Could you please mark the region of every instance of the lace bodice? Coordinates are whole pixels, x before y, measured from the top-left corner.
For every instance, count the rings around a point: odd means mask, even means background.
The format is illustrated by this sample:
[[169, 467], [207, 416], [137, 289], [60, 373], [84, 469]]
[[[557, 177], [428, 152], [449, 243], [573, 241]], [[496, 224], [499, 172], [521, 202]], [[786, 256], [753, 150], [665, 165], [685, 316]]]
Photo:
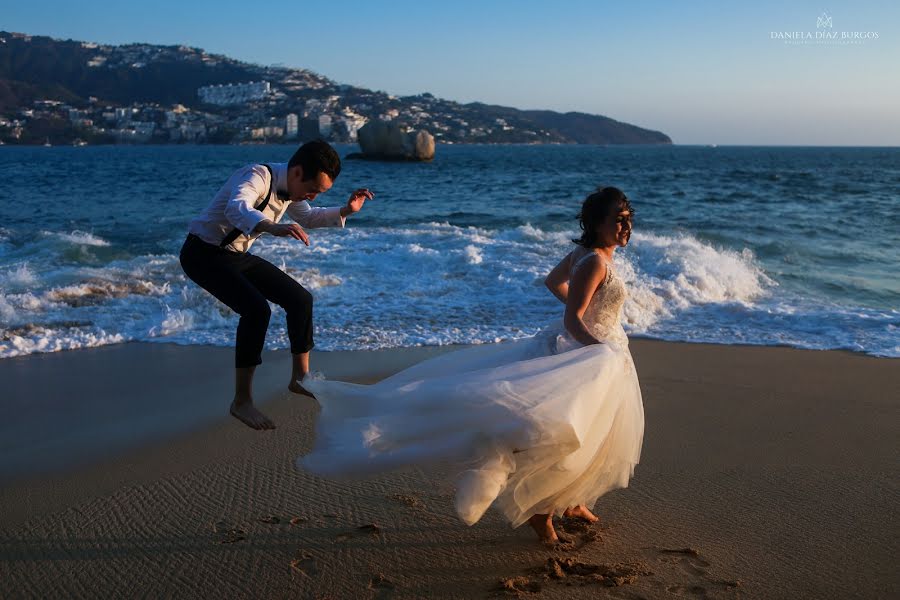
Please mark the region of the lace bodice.
[[[606, 277], [603, 282], [597, 289], [582, 317], [585, 324], [598, 339], [608, 343], [627, 345], [627, 337], [621, 325], [621, 314], [626, 295], [626, 289], [623, 282], [611, 264], [607, 263]], [[587, 254], [576, 261], [571, 270], [572, 275], [579, 268], [583, 267], [585, 262], [591, 259], [592, 254]]]
[[[605, 279], [595, 292], [582, 317], [584, 323], [595, 337], [613, 348], [627, 350], [628, 338], [621, 324], [621, 313], [627, 295], [625, 285], [612, 266], [608, 265]], [[540, 356], [544, 353], [558, 354], [582, 347], [565, 328], [561, 318], [537, 334], [538, 343], [536, 347]], [[589, 253], [576, 259], [570, 270], [570, 276], [588, 260], [594, 253]]]

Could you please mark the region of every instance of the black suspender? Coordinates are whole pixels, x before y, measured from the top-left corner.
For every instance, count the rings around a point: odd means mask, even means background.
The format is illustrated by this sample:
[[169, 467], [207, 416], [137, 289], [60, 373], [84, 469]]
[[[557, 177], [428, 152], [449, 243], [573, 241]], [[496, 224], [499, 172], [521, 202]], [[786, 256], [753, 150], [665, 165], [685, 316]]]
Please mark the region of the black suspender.
[[[268, 170], [270, 177], [270, 185], [267, 193], [261, 203], [257, 204], [254, 208], [259, 211], [263, 211], [266, 207], [272, 194], [275, 183], [273, 169], [267, 164], [262, 165]], [[222, 247], [226, 247], [236, 240], [243, 232], [237, 228], [233, 228], [218, 246]]]

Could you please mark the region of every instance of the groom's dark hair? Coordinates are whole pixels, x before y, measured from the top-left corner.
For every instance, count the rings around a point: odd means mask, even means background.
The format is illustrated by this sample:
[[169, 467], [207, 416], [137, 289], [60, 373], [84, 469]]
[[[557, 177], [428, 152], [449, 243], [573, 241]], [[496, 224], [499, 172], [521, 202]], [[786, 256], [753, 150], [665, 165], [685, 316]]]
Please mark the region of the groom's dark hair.
[[571, 241], [587, 248], [592, 248], [597, 240], [596, 230], [598, 225], [604, 222], [611, 213], [614, 207], [618, 210], [628, 209], [633, 215], [634, 211], [627, 197], [620, 189], [613, 187], [600, 187], [583, 201], [581, 211], [576, 215], [583, 233], [580, 238]]
[[326, 173], [334, 181], [341, 172], [341, 161], [336, 151], [326, 142], [322, 140], [315, 140], [303, 144], [292, 156], [288, 164], [289, 169], [299, 165], [303, 171], [302, 181], [307, 181], [316, 178], [320, 172]]

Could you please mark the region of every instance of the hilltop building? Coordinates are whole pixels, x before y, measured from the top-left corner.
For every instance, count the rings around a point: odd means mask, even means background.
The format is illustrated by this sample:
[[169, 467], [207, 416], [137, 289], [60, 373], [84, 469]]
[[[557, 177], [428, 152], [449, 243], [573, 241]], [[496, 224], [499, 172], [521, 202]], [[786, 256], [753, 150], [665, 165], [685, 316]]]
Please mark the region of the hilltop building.
[[201, 87], [197, 89], [198, 96], [202, 102], [222, 106], [243, 104], [251, 101], [265, 99], [271, 92], [271, 84], [266, 81], [238, 84], [214, 85]]

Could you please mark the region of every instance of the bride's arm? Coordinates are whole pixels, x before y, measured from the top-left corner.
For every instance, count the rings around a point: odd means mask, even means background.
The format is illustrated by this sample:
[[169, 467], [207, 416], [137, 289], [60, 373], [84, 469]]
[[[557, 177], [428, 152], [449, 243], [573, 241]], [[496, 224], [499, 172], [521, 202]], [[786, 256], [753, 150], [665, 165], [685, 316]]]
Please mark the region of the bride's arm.
[[565, 304], [567, 300], [569, 289], [569, 285], [568, 281], [572, 254], [570, 251], [551, 271], [545, 279], [545, 285], [555, 297]]
[[580, 343], [586, 345], [603, 343], [595, 337], [586, 326], [582, 318], [596, 290], [606, 276], [606, 265], [596, 256], [581, 263], [572, 275], [569, 286], [564, 319], [564, 325], [567, 331]]

